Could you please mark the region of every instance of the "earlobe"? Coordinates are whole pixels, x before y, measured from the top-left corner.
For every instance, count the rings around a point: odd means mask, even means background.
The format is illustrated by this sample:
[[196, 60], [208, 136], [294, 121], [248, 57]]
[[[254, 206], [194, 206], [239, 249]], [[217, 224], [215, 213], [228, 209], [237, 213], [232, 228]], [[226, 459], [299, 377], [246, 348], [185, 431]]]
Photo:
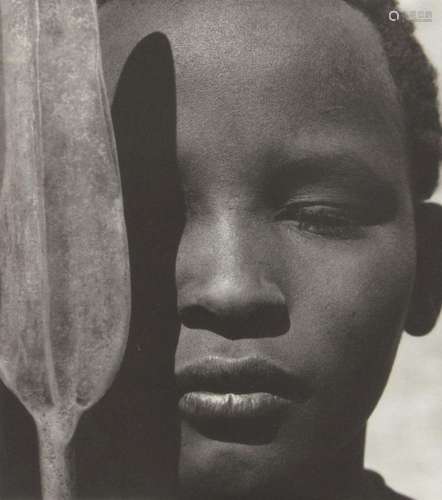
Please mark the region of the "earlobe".
[[442, 304], [442, 206], [432, 203], [424, 203], [417, 207], [416, 221], [417, 243], [417, 265], [416, 280], [410, 305], [405, 328], [408, 333], [415, 336], [423, 336], [432, 330], [437, 320]]

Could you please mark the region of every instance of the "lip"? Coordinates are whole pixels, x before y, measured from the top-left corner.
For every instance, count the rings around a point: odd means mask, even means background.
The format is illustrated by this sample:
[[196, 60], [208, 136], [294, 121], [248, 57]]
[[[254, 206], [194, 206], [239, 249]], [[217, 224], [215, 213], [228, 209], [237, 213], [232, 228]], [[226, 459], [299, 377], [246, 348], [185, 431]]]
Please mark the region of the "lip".
[[292, 376], [280, 367], [263, 358], [251, 357], [238, 359], [224, 358], [214, 356], [206, 358], [177, 370], [176, 376], [179, 393], [179, 408], [181, 413], [185, 418], [210, 420], [219, 419], [232, 419], [236, 420], [272, 417], [282, 415], [294, 401], [299, 402], [306, 398], [306, 389]]
[[223, 394], [203, 392], [191, 392], [183, 395], [179, 401], [179, 409], [185, 415], [194, 419], [215, 419], [219, 418], [230, 419], [244, 419], [263, 418], [277, 416], [284, 412], [290, 404], [289, 400], [267, 393], [249, 393], [243, 394], [227, 393]]

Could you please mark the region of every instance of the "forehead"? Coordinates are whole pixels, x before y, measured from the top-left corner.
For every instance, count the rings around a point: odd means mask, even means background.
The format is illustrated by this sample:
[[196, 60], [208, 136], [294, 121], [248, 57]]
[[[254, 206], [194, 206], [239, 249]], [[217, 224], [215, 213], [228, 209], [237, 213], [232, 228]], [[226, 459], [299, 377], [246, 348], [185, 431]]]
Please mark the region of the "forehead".
[[265, 143], [272, 149], [300, 146], [292, 140], [297, 137], [307, 143], [345, 142], [345, 135], [351, 132], [356, 142], [364, 142], [367, 150], [379, 149], [380, 143], [396, 157], [402, 148], [401, 114], [396, 91], [378, 33], [364, 15], [341, 0], [276, 0], [271, 2], [256, 0], [191, 1], [177, 2], [172, 0], [123, 2], [115, 0], [100, 10], [106, 78], [112, 93], [125, 58], [140, 39], [150, 32], [161, 31], [167, 35], [172, 45], [177, 77], [178, 129], [179, 146], [182, 152], [207, 155], [217, 151], [215, 142], [227, 145], [241, 141], [242, 150], [255, 148]]
[[305, 73], [313, 73], [319, 82], [330, 76], [333, 81], [324, 81], [329, 88], [340, 74], [359, 73], [363, 78], [365, 88], [381, 87], [391, 94], [394, 90], [378, 34], [370, 22], [364, 15], [341, 0], [275, 0], [271, 2], [260, 0], [187, 0], [181, 3], [174, 0], [110, 0], [99, 10], [106, 78], [112, 94], [125, 60], [138, 41], [151, 32], [158, 31], [165, 33], [172, 45], [179, 83], [182, 78], [198, 78], [202, 80], [208, 76], [238, 77], [241, 73], [244, 79], [262, 78], [266, 73], [280, 72], [282, 76], [289, 74], [293, 83], [302, 82]]

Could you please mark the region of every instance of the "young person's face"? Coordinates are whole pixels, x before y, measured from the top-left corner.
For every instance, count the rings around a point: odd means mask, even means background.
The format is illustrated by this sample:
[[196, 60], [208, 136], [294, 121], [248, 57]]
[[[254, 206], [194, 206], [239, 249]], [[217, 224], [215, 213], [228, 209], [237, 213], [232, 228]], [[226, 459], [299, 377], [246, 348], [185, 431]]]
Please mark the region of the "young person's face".
[[[185, 489], [212, 498], [263, 490], [282, 491], [287, 487], [313, 491], [317, 485], [307, 485], [309, 468], [335, 463], [362, 443], [365, 423], [385, 385], [404, 324], [415, 276], [416, 259], [414, 217], [403, 138], [401, 111], [377, 31], [364, 16], [341, 1], [280, 1], [274, 2], [188, 2], [159, 9], [157, 25], [148, 27], [165, 32], [171, 42], [176, 65], [178, 164], [186, 201], [186, 221], [177, 256], [176, 283], [182, 325], [176, 355], [176, 370], [184, 395], [180, 401], [182, 416], [180, 478]], [[150, 9], [142, 2], [127, 15], [134, 41], [147, 34], [146, 23], [152, 23]]]

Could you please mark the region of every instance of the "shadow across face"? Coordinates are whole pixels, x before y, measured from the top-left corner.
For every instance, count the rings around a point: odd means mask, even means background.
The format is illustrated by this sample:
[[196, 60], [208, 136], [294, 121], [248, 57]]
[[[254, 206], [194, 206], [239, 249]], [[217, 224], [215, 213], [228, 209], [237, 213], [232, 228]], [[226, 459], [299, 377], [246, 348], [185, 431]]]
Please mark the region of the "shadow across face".
[[148, 494], [162, 494], [162, 485], [174, 485], [177, 442], [173, 369], [173, 359], [178, 331], [174, 270], [177, 248], [183, 222], [184, 213], [176, 169], [176, 113], [174, 71], [171, 52], [167, 38], [157, 32], [143, 39], [135, 48], [128, 59], [120, 78], [112, 108], [112, 115], [115, 131], [120, 165], [130, 257], [132, 288], [132, 314], [128, 347], [121, 370], [112, 388], [99, 405], [87, 414], [77, 436], [79, 484], [85, 497], [112, 496], [144, 497]]

